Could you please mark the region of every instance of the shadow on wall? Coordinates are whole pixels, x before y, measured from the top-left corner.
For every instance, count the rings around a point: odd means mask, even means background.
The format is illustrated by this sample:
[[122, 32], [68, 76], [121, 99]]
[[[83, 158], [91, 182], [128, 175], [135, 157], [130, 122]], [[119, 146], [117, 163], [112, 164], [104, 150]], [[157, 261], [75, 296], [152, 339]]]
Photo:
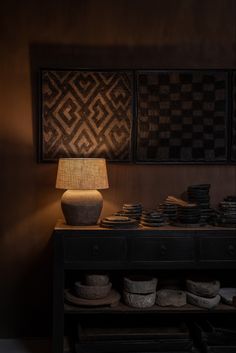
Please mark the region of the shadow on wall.
[[1, 337], [8, 337], [9, 333], [16, 336], [36, 335], [37, 331], [47, 335], [51, 330], [51, 320], [52, 264], [52, 247], [50, 236], [55, 222], [53, 218], [48, 221], [51, 225], [44, 221], [48, 214], [58, 214], [59, 194], [55, 192], [55, 166], [49, 165], [44, 165], [39, 168], [35, 160], [32, 144], [28, 144], [24, 141], [13, 139], [12, 135], [1, 139], [4, 149], [0, 155], [2, 171], [0, 174], [1, 192], [0, 255], [0, 279], [3, 289], [0, 294], [0, 310], [1, 314], [0, 329]]
[[[1, 139], [4, 147], [4, 152], [0, 156], [2, 169], [5, 173], [0, 173], [0, 181], [2, 188], [2, 195], [1, 195], [4, 206], [1, 211], [2, 220], [1, 221], [1, 235], [4, 235], [4, 229], [10, 230], [17, 226], [27, 223], [40, 213], [46, 212], [51, 208], [55, 208], [57, 203], [60, 198], [60, 192], [55, 192], [56, 169], [56, 165], [45, 164], [41, 166], [40, 171], [37, 165], [33, 151], [32, 145], [27, 145], [25, 141], [7, 140]], [[44, 197], [42, 197], [38, 192], [37, 184], [43, 189]]]
[[1, 352], [7, 353], [7, 352], [28, 353], [52, 353], [52, 350], [50, 342], [46, 340], [33, 339], [25, 340], [27, 339], [22, 340], [22, 339], [18, 340], [14, 339], [4, 339], [6, 340], [1, 340], [0, 347]]

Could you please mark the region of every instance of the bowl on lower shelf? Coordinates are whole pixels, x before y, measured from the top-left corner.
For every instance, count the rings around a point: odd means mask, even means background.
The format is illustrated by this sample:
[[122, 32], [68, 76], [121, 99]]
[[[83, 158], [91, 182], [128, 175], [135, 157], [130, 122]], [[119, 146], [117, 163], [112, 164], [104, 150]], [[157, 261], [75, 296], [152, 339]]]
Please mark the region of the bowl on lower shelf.
[[155, 303], [156, 296], [156, 292], [147, 294], [137, 294], [126, 292], [124, 289], [123, 294], [124, 300], [127, 305], [132, 307], [139, 308], [147, 308], [152, 307]]
[[112, 285], [110, 282], [108, 284], [101, 286], [102, 285], [98, 286], [85, 285], [80, 282], [75, 282], [75, 292], [79, 298], [80, 297], [86, 299], [101, 299], [106, 297], [109, 293], [111, 289]]
[[109, 276], [105, 274], [91, 274], [89, 273], [85, 275], [85, 281], [86, 285], [93, 286], [104, 286], [108, 284], [109, 282]]
[[130, 293], [141, 294], [146, 294], [156, 292], [157, 282], [157, 278], [152, 277], [148, 276], [130, 276], [124, 278], [124, 290]]
[[220, 283], [218, 280], [214, 280], [206, 279], [205, 280], [201, 279], [187, 279], [186, 282], [186, 286], [188, 291], [196, 295], [208, 298], [214, 297], [219, 293], [220, 287]]

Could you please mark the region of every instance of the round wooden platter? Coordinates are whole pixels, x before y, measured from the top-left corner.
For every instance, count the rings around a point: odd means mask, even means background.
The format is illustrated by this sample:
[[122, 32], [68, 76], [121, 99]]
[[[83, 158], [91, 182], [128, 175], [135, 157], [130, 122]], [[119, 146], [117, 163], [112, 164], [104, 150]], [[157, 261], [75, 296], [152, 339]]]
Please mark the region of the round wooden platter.
[[91, 307], [98, 306], [109, 306], [114, 307], [118, 305], [121, 297], [119, 293], [113, 289], [110, 292], [107, 297], [100, 299], [86, 299], [75, 296], [72, 291], [68, 289], [67, 288], [64, 292], [64, 296], [67, 302], [74, 305], [81, 306], [93, 306]]

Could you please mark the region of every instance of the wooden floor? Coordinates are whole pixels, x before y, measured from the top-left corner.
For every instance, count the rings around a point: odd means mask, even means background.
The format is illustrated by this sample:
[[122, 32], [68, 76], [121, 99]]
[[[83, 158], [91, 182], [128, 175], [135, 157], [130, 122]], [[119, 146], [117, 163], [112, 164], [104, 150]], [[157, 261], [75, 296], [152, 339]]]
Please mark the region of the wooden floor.
[[52, 353], [52, 351], [50, 347], [50, 342], [47, 340], [32, 339], [26, 340], [5, 339], [4, 339], [0, 339], [0, 352], [3, 353]]

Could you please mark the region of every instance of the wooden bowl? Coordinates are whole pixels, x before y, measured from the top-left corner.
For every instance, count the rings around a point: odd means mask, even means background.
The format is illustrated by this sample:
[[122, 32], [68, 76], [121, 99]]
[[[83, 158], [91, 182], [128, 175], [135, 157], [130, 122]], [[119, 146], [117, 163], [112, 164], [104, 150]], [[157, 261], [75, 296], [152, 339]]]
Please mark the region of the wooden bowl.
[[148, 294], [137, 294], [131, 293], [124, 291], [123, 294], [124, 300], [127, 305], [132, 307], [139, 308], [147, 308], [151, 307], [155, 304], [156, 292]]
[[157, 283], [157, 279], [149, 276], [132, 276], [130, 277], [125, 277], [124, 280], [124, 290], [127, 292], [137, 294], [146, 294], [156, 292]]
[[109, 282], [109, 276], [104, 274], [86, 274], [85, 277], [85, 284], [91, 286], [104, 286], [108, 284]]
[[187, 302], [191, 304], [202, 308], [211, 309], [218, 305], [219, 303], [221, 298], [219, 294], [214, 297], [210, 298], [202, 297], [189, 292], [186, 292], [187, 298]]
[[111, 289], [112, 285], [110, 282], [107, 284], [103, 286], [95, 286], [85, 285], [80, 282], [76, 282], [75, 285], [75, 291], [78, 297], [80, 297], [86, 299], [101, 299], [107, 297]]
[[219, 293], [220, 287], [220, 282], [217, 280], [209, 280], [187, 279], [186, 282], [186, 286], [188, 291], [196, 295], [208, 298], [214, 297]]
[[186, 297], [186, 293], [183, 291], [175, 289], [159, 289], [161, 290], [157, 291], [156, 304], [160, 306], [167, 306], [180, 307], [186, 305], [187, 302]]

